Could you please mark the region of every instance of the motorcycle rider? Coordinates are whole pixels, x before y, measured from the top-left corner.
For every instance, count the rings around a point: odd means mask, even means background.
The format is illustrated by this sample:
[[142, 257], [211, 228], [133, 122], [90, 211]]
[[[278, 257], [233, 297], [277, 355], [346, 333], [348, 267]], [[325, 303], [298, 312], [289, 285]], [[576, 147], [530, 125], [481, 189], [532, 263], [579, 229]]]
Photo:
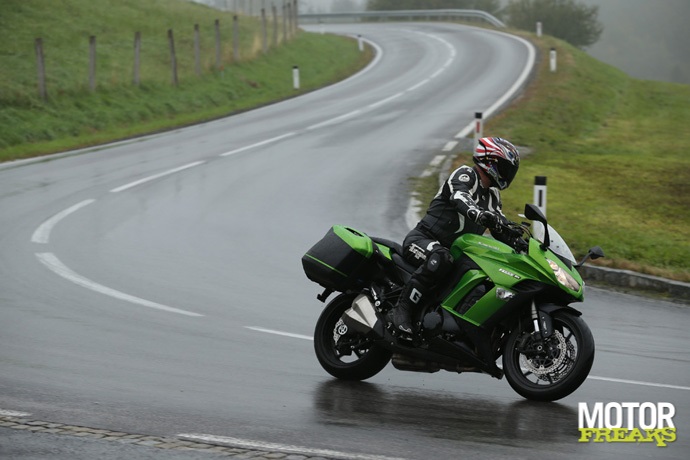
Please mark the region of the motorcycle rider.
[[495, 238], [509, 244], [521, 241], [518, 235], [500, 231], [498, 223], [507, 221], [501, 210], [500, 190], [508, 188], [518, 171], [520, 159], [518, 149], [510, 142], [499, 137], [486, 137], [479, 140], [473, 155], [474, 166], [463, 165], [454, 171], [431, 202], [426, 214], [404, 239], [403, 246], [405, 259], [418, 268], [405, 286], [391, 315], [394, 327], [402, 333], [400, 337], [409, 339], [413, 331], [411, 320], [411, 310], [421, 307], [430, 287], [444, 278], [454, 263], [449, 249], [455, 239], [466, 233], [482, 234], [488, 228]]

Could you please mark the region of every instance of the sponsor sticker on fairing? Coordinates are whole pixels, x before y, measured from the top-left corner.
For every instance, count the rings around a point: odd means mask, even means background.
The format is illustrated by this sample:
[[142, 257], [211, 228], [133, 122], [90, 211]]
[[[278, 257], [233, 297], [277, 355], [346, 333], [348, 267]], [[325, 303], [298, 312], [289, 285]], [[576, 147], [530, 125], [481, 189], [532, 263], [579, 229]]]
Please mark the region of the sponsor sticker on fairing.
[[625, 402], [621, 403], [615, 402], [604, 403], [596, 402], [590, 407], [589, 403], [579, 402], [578, 407], [578, 426], [580, 434], [579, 442], [610, 443], [655, 443], [659, 447], [666, 447], [668, 443], [676, 441], [676, 429], [672, 419], [675, 414], [675, 408], [672, 403], [664, 402], [653, 403], [649, 402]]

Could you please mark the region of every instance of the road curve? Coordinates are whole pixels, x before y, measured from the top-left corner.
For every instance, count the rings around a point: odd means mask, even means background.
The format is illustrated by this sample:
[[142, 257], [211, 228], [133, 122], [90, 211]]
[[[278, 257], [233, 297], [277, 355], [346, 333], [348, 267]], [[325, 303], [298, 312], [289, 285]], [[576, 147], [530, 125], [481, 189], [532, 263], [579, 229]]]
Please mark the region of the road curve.
[[[199, 435], [249, 440], [361, 455], [406, 458], [457, 458], [458, 452], [491, 458], [653, 457], [684, 458], [690, 410], [688, 360], [688, 310], [673, 305], [592, 289], [583, 311], [599, 345], [592, 376], [578, 392], [558, 404], [533, 404], [521, 400], [505, 382], [478, 375], [414, 374], [387, 369], [367, 383], [347, 384], [330, 379], [314, 359], [310, 337], [321, 305], [314, 299], [318, 290], [301, 273], [300, 257], [332, 224], [345, 223], [372, 234], [400, 240], [408, 228], [404, 217], [410, 190], [408, 178], [419, 174], [439, 150], [472, 120], [474, 112], [493, 108], [522, 75], [531, 50], [524, 42], [492, 31], [446, 24], [333, 25], [334, 32], [361, 34], [378, 47], [378, 59], [362, 73], [341, 83], [305, 96], [215, 122], [119, 144], [88, 153], [0, 170], [0, 258], [0, 289], [4, 316], [0, 328], [0, 410], [23, 411], [41, 420], [158, 436]], [[666, 401], [675, 403], [679, 440], [660, 451], [652, 445], [577, 444], [577, 403], [581, 401]]]

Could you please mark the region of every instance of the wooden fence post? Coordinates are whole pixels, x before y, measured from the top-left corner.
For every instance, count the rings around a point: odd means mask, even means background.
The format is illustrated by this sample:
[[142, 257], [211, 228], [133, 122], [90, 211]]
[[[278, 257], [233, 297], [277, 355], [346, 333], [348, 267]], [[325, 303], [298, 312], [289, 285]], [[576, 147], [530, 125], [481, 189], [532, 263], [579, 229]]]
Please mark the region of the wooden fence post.
[[216, 19], [214, 24], [215, 28], [216, 48], [216, 69], [220, 70], [221, 68], [221, 41], [220, 32], [219, 19]]
[[96, 85], [96, 36], [90, 36], [89, 39], [89, 87], [92, 92], [95, 91]]
[[234, 14], [233, 19], [233, 62], [239, 62], [239, 31], [238, 16]]
[[287, 42], [287, 16], [286, 14], [287, 8], [285, 4], [283, 4], [282, 9], [283, 9], [282, 13], [283, 13], [282, 17], [283, 21], [283, 42]]
[[140, 62], [141, 40], [141, 32], [135, 32], [134, 45], [134, 58], [133, 81], [133, 85], [139, 86], [140, 82]]
[[277, 9], [275, 5], [272, 5], [273, 23], [273, 47], [277, 47], [278, 35], [278, 24], [277, 13]]
[[293, 17], [292, 12], [292, 6], [290, 2], [288, 2], [287, 5], [287, 15], [288, 25], [287, 23], [288, 29], [288, 35], [291, 39], [292, 37], [292, 32], [293, 28], [292, 21]]
[[47, 98], [46, 84], [45, 71], [45, 65], [43, 49], [42, 38], [35, 38], [35, 47], [37, 59], [37, 66], [38, 86], [39, 96], [44, 102]]
[[293, 0], [293, 7], [292, 9], [293, 19], [292, 23], [293, 27], [293, 37], [296, 36], [298, 29], [298, 0]]
[[262, 47], [263, 53], [267, 52], [268, 45], [267, 40], [267, 21], [265, 8], [261, 8], [262, 24]]
[[170, 49], [171, 63], [172, 77], [172, 81], [173, 85], [178, 86], [177, 64], [175, 51], [173, 31], [172, 29], [168, 29], [168, 37]]
[[194, 43], [195, 65], [195, 72], [197, 76], [201, 75], [200, 52], [200, 40], [199, 25], [195, 23], [194, 28]]

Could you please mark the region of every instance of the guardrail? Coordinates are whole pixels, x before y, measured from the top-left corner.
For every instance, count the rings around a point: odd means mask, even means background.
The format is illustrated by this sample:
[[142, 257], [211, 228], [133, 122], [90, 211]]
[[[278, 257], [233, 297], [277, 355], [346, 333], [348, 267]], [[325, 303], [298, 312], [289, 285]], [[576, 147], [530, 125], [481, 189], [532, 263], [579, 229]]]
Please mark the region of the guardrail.
[[300, 13], [298, 16], [300, 22], [322, 22], [325, 20], [339, 20], [350, 19], [372, 21], [372, 20], [387, 21], [393, 19], [402, 20], [400, 19], [414, 20], [438, 18], [442, 18], [447, 20], [460, 19], [474, 19], [484, 21], [496, 27], [505, 28], [505, 24], [494, 16], [484, 11], [478, 10], [454, 9], [437, 9], [435, 10], [405, 10], [345, 12], [337, 13]]

